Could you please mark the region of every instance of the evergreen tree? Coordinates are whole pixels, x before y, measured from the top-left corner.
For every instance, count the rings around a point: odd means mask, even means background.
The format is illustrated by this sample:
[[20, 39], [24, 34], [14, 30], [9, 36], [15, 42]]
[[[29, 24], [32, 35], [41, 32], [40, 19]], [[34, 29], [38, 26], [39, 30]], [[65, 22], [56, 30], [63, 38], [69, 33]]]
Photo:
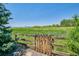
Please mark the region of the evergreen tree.
[[0, 3], [0, 55], [5, 55], [12, 50], [12, 48], [14, 44], [14, 43], [11, 36], [11, 32], [12, 32], [9, 26], [6, 25], [9, 24], [9, 22], [8, 22], [11, 18], [10, 19], [11, 12], [8, 10], [6, 8], [4, 4]]

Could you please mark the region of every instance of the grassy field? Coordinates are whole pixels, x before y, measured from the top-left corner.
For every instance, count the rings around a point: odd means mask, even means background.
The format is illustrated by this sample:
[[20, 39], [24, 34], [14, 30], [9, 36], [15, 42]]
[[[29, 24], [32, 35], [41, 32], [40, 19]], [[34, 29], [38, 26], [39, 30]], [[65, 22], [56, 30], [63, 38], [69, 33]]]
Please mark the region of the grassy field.
[[75, 28], [72, 27], [34, 27], [30, 28], [12, 28], [13, 30], [14, 35], [15, 33], [28, 34], [48, 34], [55, 35], [59, 34], [59, 35], [64, 33], [69, 32], [73, 29]]
[[[15, 34], [49, 34], [57, 37], [62, 36], [64, 36], [64, 39], [55, 39], [54, 45], [55, 44], [56, 45], [54, 51], [58, 51], [63, 52], [70, 53], [70, 52], [67, 48], [66, 46], [67, 44], [67, 39], [68, 41], [67, 37], [68, 37], [70, 32], [75, 29], [73, 28], [75, 27], [32, 27], [28, 28], [12, 28], [13, 32], [13, 36]], [[33, 41], [34, 38], [29, 36], [30, 37], [26, 36], [21, 36], [21, 35], [17, 37], [22, 38], [24, 38], [28, 40]], [[18, 43], [31, 44], [33, 43], [31, 42], [25, 42], [20, 40], [19, 42], [18, 40]], [[71, 53], [72, 53], [73, 52], [71, 52]]]

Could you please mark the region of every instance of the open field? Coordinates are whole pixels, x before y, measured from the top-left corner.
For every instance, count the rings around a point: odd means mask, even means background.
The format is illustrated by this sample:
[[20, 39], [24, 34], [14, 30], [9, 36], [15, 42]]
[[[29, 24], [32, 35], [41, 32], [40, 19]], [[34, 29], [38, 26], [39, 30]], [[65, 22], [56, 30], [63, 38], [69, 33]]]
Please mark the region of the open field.
[[[52, 35], [55, 40], [54, 44], [55, 46], [54, 51], [58, 51], [67, 53], [71, 53], [74, 54], [68, 50], [66, 46], [67, 44], [68, 39], [66, 38], [68, 37], [70, 32], [75, 29], [73, 28], [75, 27], [31, 27], [29, 28], [12, 28], [13, 32], [13, 34], [47, 34]], [[26, 41], [19, 40], [18, 43], [30, 44], [31, 46], [33, 43], [34, 37], [28, 36], [24, 36], [20, 35], [17, 37], [22, 38], [23, 38], [27, 40], [30, 40], [30, 42], [26, 42]], [[62, 38], [55, 38], [58, 37], [65, 37], [61, 39]]]
[[26, 34], [45, 34], [58, 35], [59, 33], [59, 35], [64, 33], [69, 32], [75, 28], [73, 27], [31, 27], [33, 28], [29, 27], [31, 28], [12, 28], [13, 30], [14, 35], [15, 33]]

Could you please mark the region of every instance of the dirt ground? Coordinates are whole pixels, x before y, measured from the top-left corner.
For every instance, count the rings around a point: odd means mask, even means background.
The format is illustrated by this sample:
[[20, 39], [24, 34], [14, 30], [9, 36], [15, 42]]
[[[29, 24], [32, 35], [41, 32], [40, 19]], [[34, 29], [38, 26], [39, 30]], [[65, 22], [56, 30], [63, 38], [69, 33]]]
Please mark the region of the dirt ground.
[[37, 52], [30, 48], [24, 45], [18, 44], [17, 45], [18, 48], [11, 54], [14, 56], [47, 56], [47, 55]]
[[24, 56], [47, 56], [47, 55], [37, 52], [29, 48], [30, 49], [26, 49]]

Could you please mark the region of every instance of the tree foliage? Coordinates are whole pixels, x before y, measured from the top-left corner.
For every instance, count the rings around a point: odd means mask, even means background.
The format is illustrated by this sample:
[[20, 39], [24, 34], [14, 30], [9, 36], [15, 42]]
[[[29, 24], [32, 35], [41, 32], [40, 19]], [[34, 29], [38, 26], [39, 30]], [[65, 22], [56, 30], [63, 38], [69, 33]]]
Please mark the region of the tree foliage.
[[11, 33], [12, 31], [9, 26], [6, 25], [9, 24], [9, 22], [8, 22], [11, 18], [10, 19], [11, 12], [8, 10], [6, 8], [4, 4], [0, 3], [0, 55], [4, 55], [11, 51], [14, 44], [13, 39], [12, 41]]
[[76, 22], [72, 19], [65, 19], [61, 21], [60, 26], [70, 27], [71, 26], [75, 26], [76, 24]]

